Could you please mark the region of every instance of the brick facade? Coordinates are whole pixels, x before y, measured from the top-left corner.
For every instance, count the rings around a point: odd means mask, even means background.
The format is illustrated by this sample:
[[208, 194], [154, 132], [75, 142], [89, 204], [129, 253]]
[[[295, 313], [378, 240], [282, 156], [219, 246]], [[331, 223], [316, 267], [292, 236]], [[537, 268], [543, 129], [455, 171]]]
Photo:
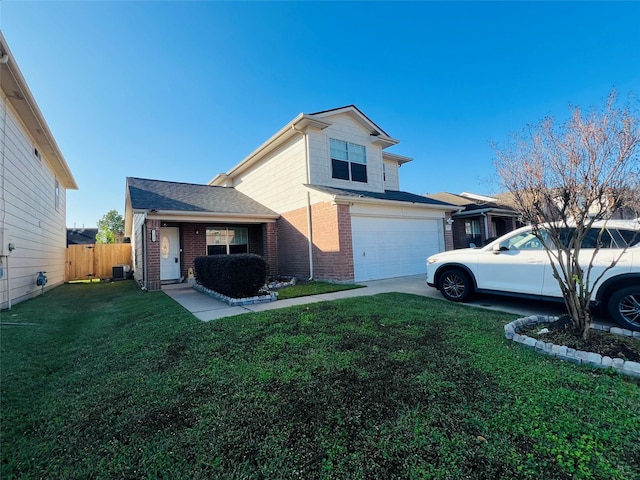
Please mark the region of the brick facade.
[[454, 226], [456, 222], [451, 223], [451, 212], [446, 212], [444, 221], [444, 240], [445, 250], [454, 250], [454, 236], [453, 232]]
[[[335, 205], [329, 202], [321, 202], [311, 206], [313, 249], [313, 275], [315, 279], [335, 281], [354, 281], [354, 270], [352, 249], [351, 218], [348, 205]], [[303, 278], [307, 278], [311, 275], [309, 262], [308, 227], [308, 213], [306, 207], [282, 214], [278, 222], [278, 259], [279, 273]]]
[[336, 281], [354, 281], [354, 273], [351, 222], [351, 217], [348, 205], [337, 205], [327, 202], [312, 205], [313, 244], [314, 266], [314, 277], [318, 279]]
[[[221, 228], [227, 225], [215, 225], [203, 223], [165, 223], [158, 220], [147, 219], [146, 223], [147, 233], [147, 272], [146, 285], [149, 290], [157, 290], [161, 289], [160, 262], [160, 253], [159, 230], [162, 225], [169, 227], [178, 227], [180, 232], [181, 264], [181, 276], [187, 279], [189, 270], [193, 268], [195, 258], [207, 254], [206, 233], [207, 228]], [[263, 256], [267, 263], [270, 273], [278, 273], [277, 256], [277, 235], [275, 223], [260, 224], [233, 225], [237, 227], [243, 227], [248, 229], [248, 252]], [[156, 242], [151, 241], [151, 229], [156, 229]]]
[[301, 278], [306, 278], [310, 277], [307, 233], [308, 234], [307, 208], [306, 207], [283, 213], [277, 221], [277, 230], [278, 246], [277, 250], [279, 274], [286, 275], [290, 275]]
[[[160, 220], [154, 219], [146, 219], [146, 242], [147, 246], [146, 271], [146, 286], [149, 291], [160, 290], [161, 286], [160, 277], [160, 236], [159, 232], [160, 228]], [[154, 235], [152, 234], [155, 230], [155, 241], [152, 241]]]

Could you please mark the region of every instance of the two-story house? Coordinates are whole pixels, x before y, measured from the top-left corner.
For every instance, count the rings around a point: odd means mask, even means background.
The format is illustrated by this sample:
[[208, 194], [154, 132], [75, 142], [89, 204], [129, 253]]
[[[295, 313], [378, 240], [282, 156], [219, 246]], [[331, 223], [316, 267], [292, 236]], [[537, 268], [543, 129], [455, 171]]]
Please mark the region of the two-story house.
[[46, 287], [51, 288], [64, 282], [66, 259], [66, 190], [78, 188], [74, 178], [8, 46], [4, 36], [0, 33], [0, 231], [0, 308], [10, 308], [12, 304], [41, 293], [41, 288], [36, 282], [39, 271], [45, 271], [48, 279]]
[[399, 187], [399, 169], [413, 159], [384, 151], [398, 142], [353, 105], [311, 114], [300, 114], [228, 172], [216, 176], [206, 186], [130, 178], [126, 180], [125, 235], [132, 237], [135, 277], [150, 289], [159, 288], [162, 282], [177, 281], [184, 277], [196, 256], [240, 252], [258, 253], [266, 258], [271, 273], [343, 282], [361, 281], [424, 273], [426, 256], [453, 247], [450, 223], [445, 221], [456, 208], [444, 202], [401, 191]]

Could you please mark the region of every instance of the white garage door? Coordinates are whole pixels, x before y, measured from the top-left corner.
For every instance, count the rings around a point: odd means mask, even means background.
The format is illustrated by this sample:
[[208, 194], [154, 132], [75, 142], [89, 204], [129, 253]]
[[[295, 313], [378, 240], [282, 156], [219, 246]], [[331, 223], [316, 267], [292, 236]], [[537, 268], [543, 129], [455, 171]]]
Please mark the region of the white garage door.
[[353, 249], [355, 281], [362, 281], [426, 273], [425, 261], [427, 257], [444, 249], [442, 229], [439, 227], [441, 220], [396, 219], [352, 216]]

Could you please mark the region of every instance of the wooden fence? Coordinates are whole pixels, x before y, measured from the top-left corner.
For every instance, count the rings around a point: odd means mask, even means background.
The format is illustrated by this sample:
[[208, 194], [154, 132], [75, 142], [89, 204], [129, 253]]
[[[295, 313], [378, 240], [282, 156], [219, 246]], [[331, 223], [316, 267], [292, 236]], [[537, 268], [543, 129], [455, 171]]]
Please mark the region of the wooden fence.
[[122, 243], [120, 244], [103, 244], [71, 245], [67, 247], [66, 254], [66, 258], [65, 281], [84, 280], [95, 278], [112, 278], [112, 266], [127, 264], [131, 266], [131, 243]]

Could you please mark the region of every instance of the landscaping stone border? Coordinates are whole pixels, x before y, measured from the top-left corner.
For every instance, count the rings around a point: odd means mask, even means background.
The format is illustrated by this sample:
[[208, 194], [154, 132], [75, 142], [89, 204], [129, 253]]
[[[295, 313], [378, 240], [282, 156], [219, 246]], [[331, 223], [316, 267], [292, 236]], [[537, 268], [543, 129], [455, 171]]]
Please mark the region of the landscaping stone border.
[[269, 292], [268, 294], [251, 297], [241, 298], [235, 298], [229, 297], [196, 283], [194, 283], [193, 288], [200, 292], [211, 296], [232, 306], [239, 306], [263, 303], [268, 303], [277, 300], [278, 294], [277, 292]]
[[[527, 317], [520, 318], [504, 326], [505, 337], [523, 345], [532, 348], [541, 353], [549, 355], [568, 362], [600, 368], [612, 368], [620, 373], [640, 378], [640, 362], [628, 361], [618, 358], [612, 358], [595, 353], [578, 350], [544, 341], [520, 334], [519, 330], [525, 326], [555, 322], [559, 317], [550, 316], [534, 315]], [[630, 330], [602, 325], [592, 325], [592, 329], [607, 332], [612, 334], [636, 338], [640, 339], [640, 332], [634, 332]]]

